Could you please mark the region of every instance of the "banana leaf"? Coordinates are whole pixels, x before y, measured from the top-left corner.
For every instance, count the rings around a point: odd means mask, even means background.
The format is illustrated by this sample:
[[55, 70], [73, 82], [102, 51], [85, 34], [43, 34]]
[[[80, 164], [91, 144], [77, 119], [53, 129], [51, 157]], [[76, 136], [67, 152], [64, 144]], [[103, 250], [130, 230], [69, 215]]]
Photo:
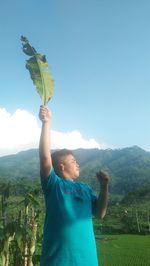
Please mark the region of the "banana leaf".
[[31, 46], [27, 38], [23, 36], [21, 36], [22, 46], [23, 52], [30, 57], [26, 62], [26, 68], [29, 70], [31, 79], [32, 79], [37, 91], [39, 94], [42, 100], [42, 104], [45, 106], [52, 97], [54, 92], [54, 81], [52, 76], [49, 71], [49, 67], [45, 55], [42, 55], [36, 51], [34, 47]]

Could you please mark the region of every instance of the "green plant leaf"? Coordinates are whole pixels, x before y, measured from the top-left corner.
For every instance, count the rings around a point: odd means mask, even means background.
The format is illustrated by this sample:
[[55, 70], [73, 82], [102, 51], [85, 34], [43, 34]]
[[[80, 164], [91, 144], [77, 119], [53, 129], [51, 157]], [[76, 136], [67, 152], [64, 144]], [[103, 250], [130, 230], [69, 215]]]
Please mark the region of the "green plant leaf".
[[34, 84], [36, 87], [37, 91], [39, 94], [42, 100], [43, 105], [46, 105], [51, 98], [52, 98], [54, 91], [54, 81], [52, 76], [49, 71], [49, 68], [45, 55], [38, 54], [34, 47], [31, 46], [27, 38], [23, 36], [21, 36], [21, 39], [23, 48], [23, 52], [30, 57], [26, 62], [26, 68], [29, 70], [31, 79], [32, 79]]

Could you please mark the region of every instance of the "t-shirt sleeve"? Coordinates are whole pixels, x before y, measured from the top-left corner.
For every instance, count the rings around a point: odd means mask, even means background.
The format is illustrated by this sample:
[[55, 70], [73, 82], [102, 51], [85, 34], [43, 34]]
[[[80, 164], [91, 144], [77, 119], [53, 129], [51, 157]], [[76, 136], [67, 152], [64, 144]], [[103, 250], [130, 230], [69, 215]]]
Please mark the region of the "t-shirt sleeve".
[[94, 190], [88, 185], [87, 184], [89, 192], [91, 199], [92, 203], [94, 203], [97, 199], [98, 198]]
[[54, 170], [54, 168], [52, 168], [51, 172], [48, 178], [47, 179], [41, 178], [41, 183], [42, 189], [44, 193], [45, 194], [51, 187], [55, 186], [55, 185], [59, 180], [60, 179], [56, 174]]

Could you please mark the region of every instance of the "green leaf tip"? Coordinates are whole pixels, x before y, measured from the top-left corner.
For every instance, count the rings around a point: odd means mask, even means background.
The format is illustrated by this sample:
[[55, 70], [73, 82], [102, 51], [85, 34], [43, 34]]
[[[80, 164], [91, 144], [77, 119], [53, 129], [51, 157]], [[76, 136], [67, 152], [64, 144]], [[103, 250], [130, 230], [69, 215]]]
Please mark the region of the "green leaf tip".
[[36, 51], [34, 47], [31, 46], [27, 38], [23, 36], [21, 36], [22, 48], [23, 52], [30, 57], [26, 62], [26, 68], [29, 70], [30, 76], [33, 82], [36, 87], [36, 89], [42, 100], [42, 104], [45, 105], [47, 104], [52, 97], [54, 93], [54, 81], [52, 76], [50, 72], [49, 73], [49, 68], [48, 63], [46, 59], [46, 56], [41, 54]]

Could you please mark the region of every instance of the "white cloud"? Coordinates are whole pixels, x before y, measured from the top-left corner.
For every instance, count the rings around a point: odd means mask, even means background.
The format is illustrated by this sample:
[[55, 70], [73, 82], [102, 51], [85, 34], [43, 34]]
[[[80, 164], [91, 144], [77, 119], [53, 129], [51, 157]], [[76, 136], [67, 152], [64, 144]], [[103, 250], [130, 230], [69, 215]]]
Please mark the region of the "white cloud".
[[99, 142], [98, 144], [93, 138], [88, 140], [84, 139], [79, 131], [75, 130], [75, 131], [65, 133], [54, 131], [52, 131], [52, 135], [53, 143], [54, 148], [64, 148], [64, 147], [69, 149], [86, 148], [97, 148], [101, 149], [100, 148]]
[[[0, 108], [0, 156], [17, 153], [22, 150], [25, 150], [33, 148], [38, 148], [39, 141], [41, 129], [38, 125], [38, 122], [36, 117], [27, 111], [19, 109], [12, 114], [11, 114], [4, 108]], [[52, 130], [52, 148], [66, 148], [70, 149], [83, 148], [107, 148], [107, 145], [104, 144], [100, 145], [96, 140], [92, 138], [88, 139], [84, 139], [80, 132], [76, 130], [74, 131], [65, 133]]]
[[40, 129], [37, 122], [36, 117], [35, 117], [27, 111], [18, 109], [15, 113], [11, 114], [6, 111], [6, 109], [2, 108], [4, 109], [0, 109], [0, 129], [1, 127], [0, 134], [0, 156], [2, 155], [14, 153], [24, 150], [37, 147], [37, 144], [39, 140]]

